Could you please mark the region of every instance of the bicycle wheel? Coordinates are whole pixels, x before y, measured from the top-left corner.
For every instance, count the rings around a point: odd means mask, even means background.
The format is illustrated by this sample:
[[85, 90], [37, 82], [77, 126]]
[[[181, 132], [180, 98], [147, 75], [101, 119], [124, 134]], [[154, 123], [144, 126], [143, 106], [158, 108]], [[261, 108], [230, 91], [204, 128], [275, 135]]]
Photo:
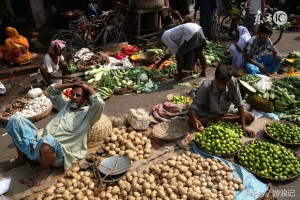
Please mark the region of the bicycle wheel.
[[241, 15], [232, 14], [230, 15], [228, 15], [223, 18], [221, 24], [221, 31], [224, 36], [229, 39], [235, 39], [235, 41], [238, 37], [238, 35], [237, 26], [238, 26], [242, 25], [244, 21], [243, 17], [239, 16]]
[[85, 43], [84, 42], [78, 34], [74, 32], [68, 31], [61, 31], [53, 36], [51, 40], [53, 40], [57, 39], [62, 40], [66, 42], [66, 49], [65, 47], [66, 52], [75, 52], [85, 47]]
[[271, 42], [272, 40], [273, 45], [275, 45], [281, 40], [283, 33], [285, 29], [284, 28], [280, 26], [281, 27], [276, 27], [272, 29], [273, 32], [271, 36], [270, 37]]
[[105, 30], [103, 37], [103, 43], [104, 45], [116, 43], [125, 42], [127, 41], [127, 37], [125, 32], [121, 29], [117, 27], [111, 26]]

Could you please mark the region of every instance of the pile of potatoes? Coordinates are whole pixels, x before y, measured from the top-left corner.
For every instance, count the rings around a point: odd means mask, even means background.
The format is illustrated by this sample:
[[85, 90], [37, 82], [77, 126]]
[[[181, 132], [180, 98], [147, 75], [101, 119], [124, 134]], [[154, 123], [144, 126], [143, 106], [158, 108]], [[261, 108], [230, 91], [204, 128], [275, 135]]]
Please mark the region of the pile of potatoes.
[[102, 147], [110, 156], [128, 156], [130, 160], [135, 161], [142, 159], [146, 159], [149, 158], [151, 151], [151, 140], [144, 136], [143, 136], [141, 132], [137, 132], [133, 130], [129, 132], [130, 131], [127, 132], [125, 127], [124, 127], [120, 129], [116, 128], [113, 128], [113, 130], [109, 137], [106, 138], [104, 143]]
[[232, 173], [233, 169], [215, 159], [206, 159], [197, 154], [186, 151], [185, 153], [179, 156], [174, 156], [158, 165], [151, 165], [140, 174], [136, 172], [127, 172], [124, 178], [118, 182], [115, 186], [107, 186], [100, 194], [101, 199], [111, 200], [124, 199], [130, 200], [139, 199], [175, 200], [180, 199], [227, 199], [234, 199], [234, 190], [245, 190], [241, 180], [234, 178]]
[[79, 171], [80, 167], [76, 166], [66, 172], [66, 174], [64, 178], [59, 178], [57, 184], [49, 188], [43, 193], [39, 195], [36, 199], [39, 200], [50, 200], [54, 199], [63, 200], [70, 200], [74, 199], [81, 200], [100, 200], [100, 198], [98, 197], [94, 197], [94, 193], [95, 183], [93, 179], [93, 175], [94, 176], [91, 172], [87, 171]]

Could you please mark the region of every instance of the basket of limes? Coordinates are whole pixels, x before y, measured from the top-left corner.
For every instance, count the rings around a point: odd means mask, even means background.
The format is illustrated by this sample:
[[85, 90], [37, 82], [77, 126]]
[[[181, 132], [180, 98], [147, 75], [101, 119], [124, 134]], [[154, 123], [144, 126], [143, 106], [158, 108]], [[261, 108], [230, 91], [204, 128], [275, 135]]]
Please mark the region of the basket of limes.
[[300, 174], [300, 164], [299, 160], [291, 150], [285, 147], [280, 144], [276, 144], [269, 142], [256, 140], [245, 143], [241, 150], [238, 154], [238, 159], [242, 166], [255, 175], [263, 179], [271, 181], [286, 181], [296, 179]]
[[274, 140], [283, 144], [292, 145], [299, 145], [300, 143], [300, 127], [297, 125], [290, 122], [284, 121], [274, 121], [276, 122], [272, 122], [265, 125], [264, 130], [267, 135]]
[[241, 138], [243, 134], [242, 129], [240, 125], [236, 123], [229, 123], [219, 121], [205, 128], [203, 132], [200, 132], [196, 133], [195, 137], [195, 141], [198, 147], [205, 152], [212, 155], [223, 157], [229, 157], [233, 156], [239, 151], [242, 146], [242, 143]]

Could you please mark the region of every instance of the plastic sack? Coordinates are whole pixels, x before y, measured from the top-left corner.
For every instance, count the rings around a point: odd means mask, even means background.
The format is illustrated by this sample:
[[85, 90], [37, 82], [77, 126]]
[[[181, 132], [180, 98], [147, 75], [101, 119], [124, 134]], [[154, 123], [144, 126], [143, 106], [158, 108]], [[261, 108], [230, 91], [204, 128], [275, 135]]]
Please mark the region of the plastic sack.
[[5, 94], [6, 90], [5, 86], [0, 82], [0, 94]]
[[258, 74], [257, 76], [261, 77], [261, 80], [257, 82], [254, 86], [256, 89], [264, 91], [269, 90], [271, 89], [272, 85], [272, 81], [270, 77], [263, 75]]

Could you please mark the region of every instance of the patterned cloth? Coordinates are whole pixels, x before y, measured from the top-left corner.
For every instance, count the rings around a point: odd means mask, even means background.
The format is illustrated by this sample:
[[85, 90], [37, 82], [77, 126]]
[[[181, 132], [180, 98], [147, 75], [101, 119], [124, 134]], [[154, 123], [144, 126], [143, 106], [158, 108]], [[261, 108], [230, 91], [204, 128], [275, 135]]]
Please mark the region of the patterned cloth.
[[207, 79], [200, 87], [198, 90], [191, 106], [191, 108], [195, 109], [196, 113], [200, 116], [209, 116], [211, 117], [228, 113], [229, 108], [231, 103], [233, 103], [237, 109], [239, 107], [242, 105], [242, 99], [237, 81], [233, 76], [228, 83], [224, 91], [219, 91], [216, 86], [214, 78]]
[[51, 41], [51, 43], [49, 49], [49, 53], [53, 54], [54, 55], [55, 55], [54, 51], [56, 47], [58, 50], [64, 49], [62, 48], [65, 48], [66, 44], [65, 41], [61, 40], [57, 40], [59, 39]]
[[243, 50], [243, 53], [246, 54], [250, 53], [252, 58], [252, 59], [257, 60], [263, 54], [265, 50], [272, 51], [274, 51], [276, 49], [273, 45], [273, 44], [270, 39], [267, 39], [263, 45], [259, 46], [259, 37], [258, 35], [256, 36], [252, 36], [254, 37], [250, 38]]

